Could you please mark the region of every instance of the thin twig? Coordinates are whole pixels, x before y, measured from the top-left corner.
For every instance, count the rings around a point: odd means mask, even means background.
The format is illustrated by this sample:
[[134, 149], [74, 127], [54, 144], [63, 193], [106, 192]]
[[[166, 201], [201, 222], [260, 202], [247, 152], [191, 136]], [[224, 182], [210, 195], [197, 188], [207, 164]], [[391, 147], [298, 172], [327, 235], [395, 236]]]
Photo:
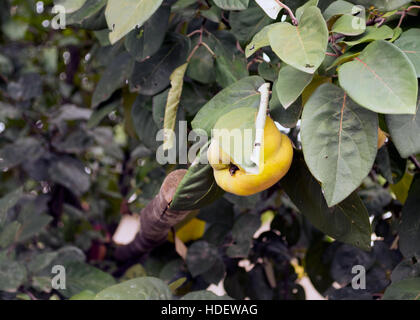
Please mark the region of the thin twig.
[[201, 42], [201, 45], [206, 48], [213, 57], [216, 57], [216, 55], [212, 49], [204, 42]]
[[339, 55], [334, 53], [326, 52], [325, 54], [329, 56], [338, 57]]
[[400, 27], [404, 19], [407, 15], [407, 13], [413, 9], [420, 9], [420, 6], [416, 5], [412, 5], [414, 6], [411, 6], [404, 10], [400, 12], [397, 12], [397, 14], [401, 14], [401, 16], [399, 22], [397, 26], [397, 28]]
[[191, 37], [192, 36], [199, 33], [202, 33], [202, 29], [198, 29], [196, 30], [195, 30], [187, 35], [187, 37]]
[[298, 21], [297, 19], [290, 8], [279, 0], [275, 0], [279, 5], [280, 6], [286, 10], [291, 19], [293, 24], [296, 26], [298, 25]]
[[191, 62], [190, 61], [200, 46], [202, 46], [206, 48], [213, 57], [216, 57], [216, 55], [212, 49], [203, 41], [203, 33], [205, 30], [202, 26], [201, 28], [190, 33], [187, 37], [191, 36], [195, 34], [200, 34], [200, 37], [198, 42], [191, 52], [187, 59], [187, 62]]
[[191, 59], [200, 46], [200, 43], [198, 43], [193, 49], [187, 59], [187, 62], [190, 62]]
[[236, 46], [239, 51], [244, 54], [245, 54], [245, 53], [240, 44], [239, 41], [236, 41]]

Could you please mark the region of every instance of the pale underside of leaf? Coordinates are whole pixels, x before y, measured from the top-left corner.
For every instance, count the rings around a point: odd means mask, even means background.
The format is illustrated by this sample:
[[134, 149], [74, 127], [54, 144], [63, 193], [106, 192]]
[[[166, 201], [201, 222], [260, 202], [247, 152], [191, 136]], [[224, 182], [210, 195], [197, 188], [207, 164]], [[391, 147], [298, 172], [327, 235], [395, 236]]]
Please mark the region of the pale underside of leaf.
[[122, 38], [136, 27], [141, 27], [153, 14], [159, 7], [162, 4], [163, 0], [127, 0], [123, 1], [117, 0], [109, 0], [105, 12], [105, 14], [109, 29], [111, 30], [109, 37], [111, 44], [114, 44]]
[[172, 148], [174, 143], [174, 133], [176, 122], [176, 117], [181, 96], [183, 87], [183, 80], [188, 64], [187, 62], [174, 70], [170, 77], [171, 85], [171, 89], [169, 90], [168, 97], [165, 110], [164, 125], [164, 137], [163, 150], [168, 150]]
[[304, 72], [313, 74], [318, 68], [324, 60], [328, 42], [328, 31], [325, 20], [317, 7], [312, 6], [306, 9], [303, 14], [298, 26], [293, 26], [288, 23], [281, 23], [269, 30], [268, 35], [271, 47], [281, 60], [294, 67]]

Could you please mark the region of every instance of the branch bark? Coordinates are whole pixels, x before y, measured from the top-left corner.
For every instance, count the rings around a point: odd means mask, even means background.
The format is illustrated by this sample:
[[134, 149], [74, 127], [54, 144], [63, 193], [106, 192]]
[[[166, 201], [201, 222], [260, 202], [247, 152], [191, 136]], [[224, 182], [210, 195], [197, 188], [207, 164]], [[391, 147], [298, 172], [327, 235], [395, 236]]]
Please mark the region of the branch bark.
[[124, 246], [118, 247], [115, 252], [116, 259], [122, 261], [141, 256], [149, 252], [154, 248], [166, 241], [170, 229], [183, 220], [192, 211], [178, 211], [170, 210], [169, 207], [178, 186], [187, 171], [182, 169], [174, 171], [168, 175], [164, 181], [158, 194], [140, 213], [140, 229], [133, 241], [129, 244]]

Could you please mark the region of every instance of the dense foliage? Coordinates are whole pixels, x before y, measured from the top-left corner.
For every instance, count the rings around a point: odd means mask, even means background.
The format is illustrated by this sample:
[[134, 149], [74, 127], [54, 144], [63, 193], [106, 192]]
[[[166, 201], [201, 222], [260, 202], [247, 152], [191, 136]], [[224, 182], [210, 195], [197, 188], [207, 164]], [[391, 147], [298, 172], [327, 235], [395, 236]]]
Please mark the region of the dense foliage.
[[[418, 92], [420, 71], [420, 2], [403, 0], [335, 0], [284, 1], [281, 13], [279, 1], [229, 0], [67, 0], [0, 0], [0, 275], [0, 299], [119, 299], [216, 298], [205, 289], [222, 281], [226, 296], [236, 299], [306, 299], [301, 280], [308, 277], [317, 291], [330, 299], [420, 299], [420, 117]], [[181, 119], [188, 122], [188, 131], [201, 128], [209, 135], [218, 118], [238, 107], [258, 108], [260, 97], [258, 90], [265, 82], [271, 83], [270, 114], [295, 144], [294, 162], [288, 174], [276, 185], [254, 196], [242, 197], [219, 192], [208, 164], [161, 165], [155, 156], [167, 138], [156, 140], [159, 129], [174, 129], [178, 136]], [[167, 174], [177, 168], [190, 168], [171, 205], [178, 210], [192, 210], [206, 225], [203, 237], [181, 237], [187, 247], [168, 241], [141, 257], [118, 262], [112, 237], [122, 217], [139, 212], [154, 198]], [[66, 267], [66, 289], [52, 289], [52, 267], [60, 264]], [[366, 271], [366, 289], [352, 288], [353, 267], [360, 264]], [[50, 12], [55, 4], [66, 8], [65, 28], [57, 30], [57, 15]], [[378, 127], [388, 134], [386, 145], [377, 150]], [[255, 125], [244, 112], [244, 120], [250, 128]], [[259, 5], [272, 4], [265, 12]], [[183, 139], [177, 136], [173, 148]]]

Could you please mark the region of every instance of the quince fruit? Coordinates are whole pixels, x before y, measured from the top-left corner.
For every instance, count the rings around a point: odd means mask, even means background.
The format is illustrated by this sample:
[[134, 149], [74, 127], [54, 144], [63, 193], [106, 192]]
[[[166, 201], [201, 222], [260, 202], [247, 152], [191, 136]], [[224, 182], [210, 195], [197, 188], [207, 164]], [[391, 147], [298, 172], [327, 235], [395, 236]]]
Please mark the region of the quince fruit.
[[[201, 220], [197, 218], [192, 218], [192, 219], [183, 225], [177, 230], [176, 231], [176, 236], [184, 243], [186, 243], [190, 241], [194, 241], [200, 239], [204, 235], [205, 229], [205, 225], [206, 225], [205, 221]], [[173, 234], [171, 230], [168, 235], [168, 240], [173, 243]]]
[[293, 159], [293, 149], [291, 141], [286, 135], [281, 133], [272, 119], [267, 116], [264, 131], [264, 135], [261, 148], [260, 159], [260, 169], [258, 174], [247, 173], [241, 166], [233, 162], [232, 158], [221, 148], [217, 137], [213, 137], [207, 152], [207, 157], [213, 169], [216, 182], [223, 190], [241, 196], [248, 196], [265, 190], [277, 183], [289, 170]]

